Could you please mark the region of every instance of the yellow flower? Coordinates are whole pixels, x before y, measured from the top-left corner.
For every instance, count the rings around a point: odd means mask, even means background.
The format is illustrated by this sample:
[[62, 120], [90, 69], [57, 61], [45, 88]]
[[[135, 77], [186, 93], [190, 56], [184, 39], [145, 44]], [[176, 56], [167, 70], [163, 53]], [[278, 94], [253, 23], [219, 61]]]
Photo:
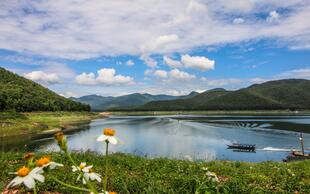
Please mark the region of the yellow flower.
[[41, 158], [37, 160], [36, 159], [36, 164], [38, 167], [42, 167], [50, 162], [50, 157], [49, 156], [45, 156]]
[[110, 128], [106, 128], [103, 130], [103, 134], [98, 137], [97, 140], [98, 141], [100, 142], [105, 141], [112, 144], [116, 144], [120, 142], [119, 141], [114, 135], [115, 135], [115, 130], [114, 130]]
[[110, 128], [106, 128], [103, 130], [103, 134], [107, 136], [114, 136], [115, 134], [115, 130], [114, 130]]
[[44, 176], [42, 175], [43, 171], [41, 168], [37, 167], [31, 170], [28, 168], [24, 166], [23, 167], [17, 170], [17, 172], [11, 173], [9, 174], [14, 174], [18, 175], [8, 184], [8, 187], [13, 187], [22, 184], [24, 184], [27, 188], [32, 189], [35, 187], [35, 180], [42, 182], [44, 182]]
[[28, 175], [30, 171], [30, 169], [24, 166], [17, 171], [17, 175], [21, 177], [24, 177]]
[[36, 165], [41, 168], [49, 167], [51, 169], [55, 169], [57, 167], [62, 167], [63, 165], [64, 164], [60, 164], [53, 161], [51, 161], [51, 157], [49, 156], [45, 156], [37, 160], [36, 161]]

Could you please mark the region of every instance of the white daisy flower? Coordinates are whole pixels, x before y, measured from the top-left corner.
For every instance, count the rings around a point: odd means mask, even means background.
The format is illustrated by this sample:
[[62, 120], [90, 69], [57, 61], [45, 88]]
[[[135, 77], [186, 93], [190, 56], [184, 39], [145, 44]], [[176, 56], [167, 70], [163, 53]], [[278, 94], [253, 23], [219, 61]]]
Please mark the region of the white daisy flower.
[[108, 128], [107, 128], [103, 130], [103, 134], [98, 137], [97, 140], [97, 141], [101, 142], [103, 141], [107, 141], [112, 144], [118, 144], [119, 142], [119, 140], [114, 136], [115, 134], [115, 130]]
[[215, 182], [219, 182], [219, 180], [216, 174], [212, 172], [208, 171], [206, 174], [207, 176], [211, 178], [211, 180]]
[[63, 167], [63, 164], [57, 163], [53, 161], [51, 161], [49, 156], [45, 156], [41, 158], [37, 160], [36, 159], [36, 164], [37, 166], [42, 168], [49, 167], [49, 169], [55, 169], [57, 167]]
[[[72, 166], [72, 171], [74, 172], [78, 171], [82, 171], [83, 173], [83, 180], [82, 178], [83, 184], [86, 184], [86, 180], [92, 180], [90, 181], [98, 180], [96, 181], [101, 182], [101, 178], [99, 174], [92, 171], [92, 167], [93, 167], [92, 165], [88, 166], [86, 166], [86, 162], [82, 162], [78, 167], [74, 166]], [[77, 181], [79, 181], [82, 177], [81, 173], [77, 178]]]
[[45, 179], [43, 175], [41, 175], [43, 172], [42, 168], [38, 167], [37, 167], [30, 171], [30, 169], [24, 166], [25, 167], [20, 168], [17, 172], [10, 174], [17, 174], [17, 176], [9, 183], [7, 187], [13, 187], [17, 185], [24, 184], [27, 188], [32, 189], [35, 187], [35, 180], [39, 181], [40, 182], [44, 182]]
[[92, 172], [88, 172], [90, 173], [84, 173], [86, 179], [93, 181], [96, 180], [99, 182], [101, 182], [101, 177], [98, 173]]
[[92, 165], [88, 166], [86, 166], [86, 162], [81, 162], [79, 166], [78, 167], [76, 166], [72, 166], [72, 170], [73, 172], [80, 171], [85, 172], [83, 173], [87, 172], [88, 173], [93, 166]]

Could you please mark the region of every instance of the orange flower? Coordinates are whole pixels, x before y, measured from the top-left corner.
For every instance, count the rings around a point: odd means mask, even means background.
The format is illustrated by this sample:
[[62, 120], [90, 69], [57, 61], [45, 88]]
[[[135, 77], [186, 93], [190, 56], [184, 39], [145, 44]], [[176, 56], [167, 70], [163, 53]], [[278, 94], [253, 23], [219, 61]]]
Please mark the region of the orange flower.
[[39, 167], [41, 167], [47, 164], [51, 161], [50, 158], [50, 156], [45, 156], [37, 160], [36, 161], [36, 165]]
[[30, 169], [24, 166], [17, 171], [17, 175], [21, 177], [24, 177], [28, 175], [30, 171]]
[[110, 128], [106, 128], [103, 130], [103, 134], [107, 136], [114, 136], [115, 134], [115, 130], [114, 130]]

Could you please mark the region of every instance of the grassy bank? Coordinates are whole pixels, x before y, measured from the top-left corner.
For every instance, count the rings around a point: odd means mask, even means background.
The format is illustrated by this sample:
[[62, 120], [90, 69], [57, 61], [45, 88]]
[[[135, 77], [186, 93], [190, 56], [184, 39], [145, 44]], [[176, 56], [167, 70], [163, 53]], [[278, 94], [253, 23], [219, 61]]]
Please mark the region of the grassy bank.
[[[222, 193], [310, 193], [310, 161], [306, 161], [287, 163], [270, 162], [256, 163], [235, 162], [227, 161], [197, 162], [192, 162], [179, 160], [159, 159], [148, 159], [131, 155], [116, 154], [109, 156], [109, 173], [108, 190], [120, 193]], [[14, 175], [8, 175], [8, 172], [13, 172], [24, 164], [21, 153], [1, 153], [0, 164], [0, 188], [4, 188], [7, 183], [14, 178]], [[54, 175], [70, 184], [77, 185], [76, 180], [76, 175], [72, 174], [70, 164], [66, 158], [56, 153], [52, 153], [52, 160], [65, 164], [65, 167], [52, 172]], [[72, 155], [78, 161], [85, 161], [89, 164], [93, 164], [95, 171], [102, 175], [104, 174], [105, 157], [91, 153], [81, 153]], [[63, 193], [76, 193], [76, 191], [65, 189], [58, 184], [53, 182], [47, 173], [45, 183], [39, 183], [40, 191], [51, 191]], [[219, 183], [215, 183], [209, 180], [204, 167], [217, 174], [219, 179]], [[97, 183], [96, 186], [101, 189], [102, 184]]]
[[62, 128], [74, 123], [79, 122], [88, 121], [100, 117], [99, 113], [85, 112], [36, 112], [28, 113], [6, 112], [0, 112], [0, 137], [12, 136], [26, 134], [36, 134], [45, 131], [51, 130], [57, 128]]
[[298, 112], [282, 110], [269, 110], [263, 111], [259, 110], [255, 111], [256, 110], [252, 110], [248, 111], [110, 111], [109, 114], [114, 115], [118, 115], [123, 116], [121, 115], [135, 116], [139, 116], [166, 115], [310, 115], [310, 110], [300, 111]]

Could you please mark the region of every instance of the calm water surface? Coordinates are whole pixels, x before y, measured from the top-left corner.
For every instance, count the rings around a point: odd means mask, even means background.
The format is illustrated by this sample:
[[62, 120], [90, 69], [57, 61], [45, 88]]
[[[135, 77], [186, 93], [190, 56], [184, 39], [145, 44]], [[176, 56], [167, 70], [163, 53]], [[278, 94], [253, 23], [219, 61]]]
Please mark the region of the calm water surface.
[[[138, 155], [150, 157], [188, 158], [208, 160], [220, 159], [247, 161], [252, 161], [256, 162], [269, 160], [280, 161], [288, 154], [291, 149], [300, 149], [300, 144], [298, 138], [300, 133], [288, 130], [299, 129], [310, 132], [310, 116], [124, 116], [118, 117], [114, 116], [109, 118], [96, 120], [92, 121], [88, 127], [72, 134], [68, 135], [68, 141], [70, 149], [75, 150], [89, 150], [104, 153], [104, 147], [102, 143], [96, 141], [96, 137], [102, 133], [102, 129], [107, 127], [116, 129], [116, 134], [123, 143], [115, 146], [110, 146], [112, 152], [132, 153]], [[28, 149], [32, 150], [55, 151], [58, 149], [53, 139], [42, 139], [35, 141], [28, 145]], [[236, 152], [227, 148], [227, 145], [233, 142], [256, 144], [257, 148], [255, 153]], [[303, 133], [305, 148], [310, 148], [310, 133]]]

